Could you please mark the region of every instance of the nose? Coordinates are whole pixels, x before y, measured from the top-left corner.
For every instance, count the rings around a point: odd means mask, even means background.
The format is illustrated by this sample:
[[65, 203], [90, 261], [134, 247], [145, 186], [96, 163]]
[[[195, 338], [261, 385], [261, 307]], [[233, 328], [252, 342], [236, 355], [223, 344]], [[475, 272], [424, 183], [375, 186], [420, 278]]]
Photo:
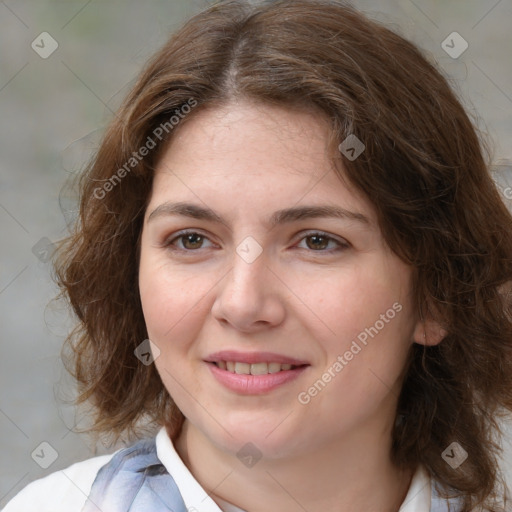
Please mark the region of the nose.
[[268, 262], [263, 253], [254, 261], [249, 263], [237, 254], [234, 254], [232, 268], [219, 283], [215, 300], [212, 306], [212, 314], [220, 323], [245, 333], [253, 333], [277, 326], [283, 322], [286, 311], [284, 302], [286, 291], [282, 278], [278, 279], [274, 271], [268, 266]]

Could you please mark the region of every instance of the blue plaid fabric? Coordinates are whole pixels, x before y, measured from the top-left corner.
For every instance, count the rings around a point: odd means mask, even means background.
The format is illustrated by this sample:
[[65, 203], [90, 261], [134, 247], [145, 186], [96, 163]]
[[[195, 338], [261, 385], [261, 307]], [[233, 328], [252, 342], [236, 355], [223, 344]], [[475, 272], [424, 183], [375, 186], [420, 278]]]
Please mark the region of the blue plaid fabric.
[[188, 512], [179, 490], [174, 480], [157, 457], [155, 439], [140, 441], [134, 445], [119, 452], [104, 466], [100, 469], [92, 486], [88, 499], [81, 512]]

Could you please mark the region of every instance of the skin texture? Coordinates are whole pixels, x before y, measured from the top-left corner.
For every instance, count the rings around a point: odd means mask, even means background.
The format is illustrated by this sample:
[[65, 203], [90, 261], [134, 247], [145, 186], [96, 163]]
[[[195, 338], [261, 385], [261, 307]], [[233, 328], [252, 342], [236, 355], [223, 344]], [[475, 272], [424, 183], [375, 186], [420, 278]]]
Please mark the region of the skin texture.
[[[444, 334], [436, 323], [419, 321], [411, 303], [411, 269], [385, 245], [371, 203], [341, 180], [332, 168], [326, 146], [329, 132], [327, 122], [316, 114], [243, 101], [199, 112], [180, 127], [158, 164], [142, 232], [139, 283], [143, 309], [149, 337], [161, 352], [155, 363], [164, 384], [187, 419], [175, 445], [181, 457], [205, 490], [248, 511], [344, 510], [397, 511], [405, 496], [412, 472], [401, 472], [391, 465], [389, 454], [397, 398], [408, 351], [413, 342], [439, 342]], [[310, 365], [298, 378], [266, 394], [249, 396], [228, 390], [213, 377], [205, 357], [224, 348], [245, 352], [270, 351], [307, 361]], [[395, 303], [401, 310], [381, 328], [341, 370], [306, 405], [298, 400], [299, 393], [307, 391], [350, 347], [359, 334], [377, 322]], [[367, 217], [368, 223], [350, 218], [310, 218], [271, 227], [266, 223], [273, 212], [287, 207], [333, 204]], [[223, 219], [222, 223], [173, 215], [151, 213], [163, 203], [181, 201], [212, 209]], [[236, 247], [250, 235], [264, 251], [250, 264], [237, 254]], [[252, 443], [263, 457], [252, 467], [245, 466], [235, 454], [247, 443]], [[182, 229], [192, 229], [205, 238], [189, 241], [175, 238]], [[334, 239], [328, 242], [310, 235], [321, 231]]]

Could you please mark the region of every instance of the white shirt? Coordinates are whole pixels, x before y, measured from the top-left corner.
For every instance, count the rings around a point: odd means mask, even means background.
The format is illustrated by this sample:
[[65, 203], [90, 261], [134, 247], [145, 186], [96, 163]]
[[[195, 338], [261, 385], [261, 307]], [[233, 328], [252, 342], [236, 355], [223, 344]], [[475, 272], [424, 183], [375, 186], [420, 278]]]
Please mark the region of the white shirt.
[[[28, 485], [6, 505], [2, 512], [80, 512], [85, 503], [98, 471], [112, 458], [113, 454], [92, 458], [51, 474]], [[156, 447], [158, 457], [174, 480], [181, 494], [187, 508], [191, 512], [245, 512], [239, 508], [229, 503], [222, 501], [221, 508], [212, 500], [190, 472], [176, 451], [171, 440], [168, 436], [166, 430], [162, 427], [156, 438]], [[429, 512], [431, 503], [431, 483], [429, 475], [424, 468], [420, 467], [413, 476], [408, 492], [399, 512]]]

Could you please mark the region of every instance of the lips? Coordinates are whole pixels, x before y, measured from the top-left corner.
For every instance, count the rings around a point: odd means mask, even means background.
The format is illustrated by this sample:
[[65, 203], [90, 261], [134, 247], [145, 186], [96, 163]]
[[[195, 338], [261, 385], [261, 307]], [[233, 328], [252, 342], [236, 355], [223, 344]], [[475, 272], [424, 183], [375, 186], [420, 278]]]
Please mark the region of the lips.
[[214, 377], [225, 387], [239, 394], [257, 395], [267, 393], [283, 385], [296, 379], [310, 364], [305, 361], [279, 354], [266, 352], [258, 352], [246, 353], [235, 351], [222, 351], [210, 355], [205, 361], [208, 365]]

